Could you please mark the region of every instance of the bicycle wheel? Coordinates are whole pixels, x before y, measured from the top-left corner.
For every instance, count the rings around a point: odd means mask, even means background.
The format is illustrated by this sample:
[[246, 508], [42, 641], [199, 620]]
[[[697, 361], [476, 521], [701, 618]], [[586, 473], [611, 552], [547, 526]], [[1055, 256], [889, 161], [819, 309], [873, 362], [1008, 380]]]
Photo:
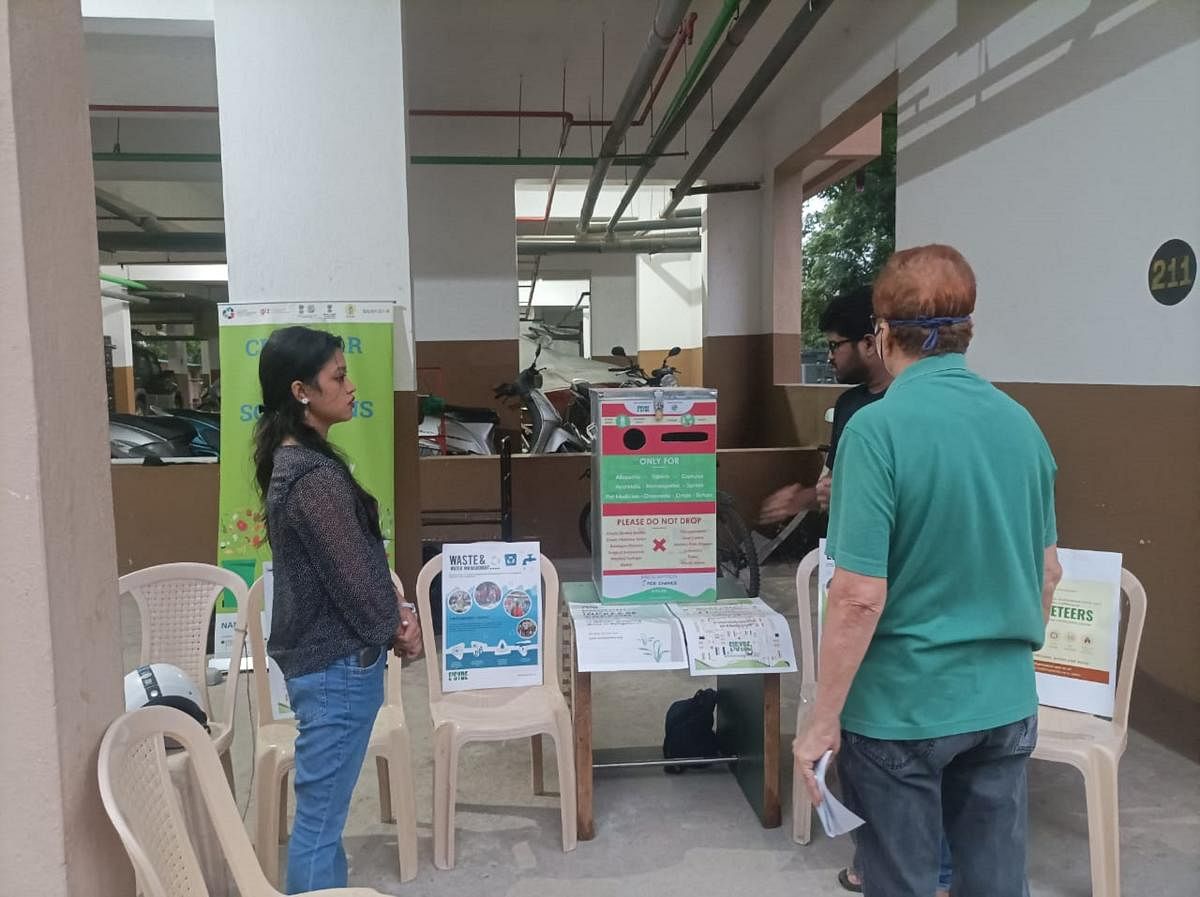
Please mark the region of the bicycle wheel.
[[591, 526], [591, 503], [589, 502], [583, 506], [578, 519], [578, 529], [581, 540], [589, 556], [592, 551]]
[[733, 499], [724, 493], [718, 493], [716, 521], [717, 541], [717, 577], [727, 576], [739, 580], [749, 596], [754, 597], [759, 596], [760, 582], [760, 571], [755, 547], [749, 529], [736, 510]]

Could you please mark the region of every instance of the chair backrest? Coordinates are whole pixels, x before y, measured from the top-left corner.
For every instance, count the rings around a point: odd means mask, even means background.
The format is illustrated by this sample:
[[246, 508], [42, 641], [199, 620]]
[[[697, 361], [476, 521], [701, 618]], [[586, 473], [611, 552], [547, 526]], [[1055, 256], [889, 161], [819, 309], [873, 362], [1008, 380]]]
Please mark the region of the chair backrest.
[[186, 714], [167, 706], [152, 706], [124, 714], [111, 724], [101, 743], [98, 763], [99, 783], [103, 804], [132, 862], [147, 897], [210, 897], [167, 765], [164, 738], [172, 739], [188, 751], [191, 770], [240, 894], [274, 893], [263, 875], [239, 815], [215, 749], [206, 731]]
[[[557, 671], [558, 655], [559, 595], [560, 583], [556, 568], [546, 555], [539, 555], [542, 582], [541, 635], [540, 663], [542, 668], [543, 684], [559, 689]], [[443, 697], [441, 682], [441, 666], [438, 642], [431, 626], [424, 626], [422, 634], [427, 667], [428, 684], [431, 702]], [[438, 554], [424, 565], [417, 579], [416, 596], [420, 615], [423, 620], [430, 620], [430, 595], [432, 580], [442, 572], [442, 555]]]
[[[138, 607], [141, 629], [140, 665], [156, 662], [167, 663], [180, 668], [198, 687], [204, 703], [203, 710], [211, 717], [212, 713], [206, 683], [207, 660], [206, 647], [209, 623], [213, 616], [216, 602], [223, 590], [231, 590], [238, 604], [238, 614], [241, 618], [249, 591], [243, 579], [234, 572], [213, 565], [197, 563], [173, 563], [154, 566], [123, 575], [119, 581], [120, 594], [131, 594]], [[237, 676], [227, 678], [222, 723], [232, 727], [236, 702]], [[239, 624], [236, 628], [231, 657], [239, 658], [244, 650], [242, 636], [236, 631], [245, 627]]]
[[1122, 644], [1115, 695], [1113, 723], [1123, 731], [1127, 729], [1133, 682], [1147, 608], [1147, 597], [1144, 587], [1136, 577], [1126, 569], [1121, 570], [1121, 591], [1128, 597], [1129, 611]]
[[816, 668], [816, 642], [812, 613], [813, 605], [814, 575], [819, 569], [820, 549], [813, 549], [800, 562], [795, 578], [799, 628], [800, 632], [801, 674], [801, 692], [803, 697], [810, 698], [815, 689], [817, 679]]
[[[244, 636], [249, 643], [252, 658], [255, 695], [253, 711], [256, 726], [261, 726], [276, 723], [288, 723], [294, 720], [277, 720], [271, 710], [272, 706], [265, 635], [262, 624], [265, 595], [264, 577], [260, 577], [249, 590], [246, 602], [247, 610]], [[389, 656], [387, 660], [386, 701], [390, 704], [401, 704], [402, 666], [399, 658]], [[392, 582], [402, 600], [405, 595], [403, 585], [397, 574], [392, 570]]]
[[267, 662], [266, 643], [262, 622], [262, 614], [264, 606], [264, 578], [260, 576], [250, 588], [247, 599], [246, 631], [245, 636], [250, 648], [252, 663], [252, 676], [255, 698], [251, 710], [255, 726], [262, 726], [277, 722], [271, 710], [272, 702]]

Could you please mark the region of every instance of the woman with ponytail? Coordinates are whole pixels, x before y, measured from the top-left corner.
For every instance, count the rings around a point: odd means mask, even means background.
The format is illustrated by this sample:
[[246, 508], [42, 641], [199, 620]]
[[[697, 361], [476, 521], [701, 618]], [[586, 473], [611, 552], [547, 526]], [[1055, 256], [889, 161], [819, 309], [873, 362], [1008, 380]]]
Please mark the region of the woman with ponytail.
[[273, 555], [273, 613], [268, 652], [283, 673], [300, 729], [295, 747], [295, 818], [289, 846], [286, 889], [289, 894], [347, 885], [347, 861], [341, 839], [353, 791], [384, 694], [384, 657], [393, 646], [398, 656], [415, 657], [421, 652], [421, 633], [414, 607], [399, 599], [392, 582], [375, 499], [357, 481], [341, 454], [327, 441], [330, 427], [353, 417], [355, 386], [348, 377], [341, 339], [325, 332], [298, 326], [276, 330], [262, 348], [258, 367], [264, 405], [254, 435], [256, 478], [265, 503], [268, 533]]

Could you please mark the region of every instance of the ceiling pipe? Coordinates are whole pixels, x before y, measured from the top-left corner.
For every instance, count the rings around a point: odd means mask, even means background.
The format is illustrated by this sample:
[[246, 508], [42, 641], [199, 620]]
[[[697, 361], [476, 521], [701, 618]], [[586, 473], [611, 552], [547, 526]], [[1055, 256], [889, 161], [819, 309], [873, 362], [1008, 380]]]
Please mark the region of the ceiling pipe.
[[[671, 230], [676, 230], [688, 228], [698, 228], [702, 226], [702, 218], [678, 216], [670, 219], [632, 220], [623, 220], [614, 227], [614, 233]], [[589, 224], [588, 234], [604, 234], [607, 230], [607, 222]]]
[[685, 43], [689, 44], [693, 41], [694, 28], [698, 13], [690, 12], [680, 27], [674, 39], [666, 60], [653, 86], [640, 116], [632, 122], [632, 126], [639, 127], [644, 124], [663, 85], [674, 65]]
[[698, 230], [683, 234], [673, 234], [606, 240], [565, 240], [548, 237], [517, 237], [517, 251], [519, 255], [619, 253], [693, 252], [701, 250], [701, 236]]
[[609, 222], [610, 228], [614, 228], [640, 186], [654, 165], [653, 154], [666, 147], [691, 116], [702, 97], [706, 94], [771, 0], [749, 0], [735, 24], [728, 30], [722, 43], [694, 83], [691, 90], [679, 105], [676, 113], [663, 123], [646, 149], [646, 154], [652, 157], [640, 166], [628, 186]]
[[151, 288], [143, 283], [138, 281], [104, 273], [99, 273], [99, 279], [104, 283], [111, 284], [129, 289], [140, 290], [147, 290]]
[[679, 31], [682, 20], [687, 11], [689, 0], [662, 0], [647, 38], [645, 47], [603, 141], [599, 159], [593, 167], [583, 202], [577, 229], [578, 233], [586, 233], [605, 177], [612, 164], [637, 112], [637, 108], [650, 87], [674, 35]]
[[672, 199], [663, 212], [663, 217], [669, 217], [728, 139], [744, 119], [802, 42], [832, 4], [833, 0], [810, 0], [794, 18], [741, 93], [735, 100], [724, 118], [689, 166], [672, 192]]
[[102, 297], [114, 299], [125, 302], [146, 305], [150, 305], [150, 299], [141, 297], [113, 287], [101, 285], [100, 293]]
[[664, 123], [668, 122], [678, 111], [684, 100], [704, 68], [717, 43], [735, 17], [741, 0], [724, 0], [722, 7], [705, 37], [695, 58], [686, 71], [679, 87], [671, 101], [663, 118]]
[[157, 105], [115, 104], [89, 104], [89, 112], [118, 112], [172, 114], [218, 114], [218, 106]]
[[[600, 161], [602, 157], [588, 156], [501, 156], [479, 155], [414, 155], [409, 158], [410, 164], [417, 165], [511, 166], [542, 166], [593, 167]], [[644, 154], [621, 154], [611, 158], [610, 163], [618, 164], [641, 165], [648, 159]], [[686, 153], [672, 153], [667, 155], [686, 157]]]
[[145, 231], [152, 232], [165, 232], [169, 230], [152, 213], [133, 204], [114, 194], [100, 188], [95, 188], [95, 200], [97, 206], [136, 226]]
[[164, 252], [201, 252], [224, 253], [226, 235], [222, 233], [188, 232], [170, 232], [162, 233], [140, 232], [117, 232], [101, 231], [98, 235], [99, 248], [106, 252], [129, 251]]
[[[761, 183], [757, 181], [749, 182], [733, 182], [721, 184], [710, 184], [693, 186], [687, 192], [687, 196], [717, 194], [754, 191], [761, 189]], [[682, 216], [686, 210], [677, 211], [675, 217]]]

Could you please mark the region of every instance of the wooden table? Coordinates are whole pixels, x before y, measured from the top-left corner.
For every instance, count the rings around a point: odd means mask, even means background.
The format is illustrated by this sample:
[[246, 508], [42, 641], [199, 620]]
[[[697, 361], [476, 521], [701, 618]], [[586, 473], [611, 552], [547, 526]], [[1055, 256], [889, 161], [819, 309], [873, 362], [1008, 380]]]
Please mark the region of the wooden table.
[[[764, 828], [781, 826], [780, 779], [780, 673], [717, 676], [717, 734], [724, 758], [716, 761], [712, 758], [663, 759], [661, 747], [625, 748], [598, 750], [593, 747], [592, 673], [579, 671], [574, 650], [566, 650], [562, 659], [570, 664], [570, 702], [573, 708], [578, 838], [587, 841], [595, 837], [593, 802], [594, 769], [631, 768], [676, 765], [682, 766], [721, 763], [728, 763], [739, 785]], [[573, 649], [573, 628], [568, 614], [563, 626], [564, 642], [569, 637]]]

